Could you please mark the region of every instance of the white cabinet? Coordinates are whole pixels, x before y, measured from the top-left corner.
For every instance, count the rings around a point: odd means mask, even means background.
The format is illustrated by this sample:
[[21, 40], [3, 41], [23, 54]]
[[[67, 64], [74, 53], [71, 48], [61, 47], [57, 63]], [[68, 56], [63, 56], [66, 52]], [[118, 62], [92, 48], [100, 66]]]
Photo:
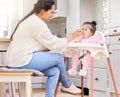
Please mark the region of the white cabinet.
[[[93, 81], [94, 79], [93, 85], [94, 83], [93, 90], [94, 90], [93, 93], [93, 97], [115, 97], [115, 93], [112, 80], [111, 77], [108, 65], [106, 59], [99, 59], [101, 60], [97, 63], [95, 63], [94, 70], [94, 77]], [[119, 61], [120, 55], [120, 36], [113, 36], [109, 35], [111, 36], [106, 36], [106, 41], [108, 48], [110, 56], [111, 64], [112, 62], [112, 67], [116, 83], [119, 95], [120, 97], [120, 79], [119, 75], [120, 67], [120, 59]], [[88, 88], [90, 84], [89, 82], [88, 86]], [[89, 77], [88, 78], [89, 80]]]
[[[119, 75], [120, 67], [120, 58], [119, 60], [120, 56], [120, 36], [110, 36], [110, 38], [111, 42], [109, 46], [110, 56], [112, 64], [114, 74], [116, 82], [117, 88], [119, 92], [119, 97], [120, 95], [120, 79]], [[110, 92], [111, 96], [109, 97], [114, 97], [114, 90], [111, 78], [109, 75], [109, 81], [108, 86], [109, 84]]]
[[66, 17], [67, 13], [67, 0], [53, 0], [55, 3], [55, 8], [56, 8], [53, 18], [58, 17]]

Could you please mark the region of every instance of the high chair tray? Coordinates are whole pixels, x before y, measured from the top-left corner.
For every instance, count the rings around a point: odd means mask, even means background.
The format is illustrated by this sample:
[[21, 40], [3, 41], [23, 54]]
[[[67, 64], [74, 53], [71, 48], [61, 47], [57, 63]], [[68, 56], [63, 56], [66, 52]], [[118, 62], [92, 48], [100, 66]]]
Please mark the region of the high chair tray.
[[80, 49], [85, 48], [92, 48], [103, 49], [104, 46], [100, 45], [101, 44], [89, 43], [69, 43], [68, 47], [71, 48], [82, 48]]

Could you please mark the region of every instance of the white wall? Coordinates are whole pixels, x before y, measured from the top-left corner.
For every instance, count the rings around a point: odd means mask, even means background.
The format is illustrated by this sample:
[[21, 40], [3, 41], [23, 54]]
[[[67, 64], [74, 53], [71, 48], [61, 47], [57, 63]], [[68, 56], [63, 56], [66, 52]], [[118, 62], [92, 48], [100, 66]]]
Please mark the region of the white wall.
[[110, 26], [120, 26], [120, 0], [110, 0]]
[[68, 1], [67, 5], [68, 3], [67, 8], [67, 35], [71, 34], [72, 32], [79, 28], [80, 28], [80, 17], [81, 19], [80, 14], [80, 0], [68, 0]]
[[83, 22], [88, 21], [96, 20], [96, 10], [97, 12], [96, 4], [96, 0], [91, 0], [93, 1], [89, 0], [79, 0], [81, 1], [80, 6], [80, 10], [81, 8], [80, 12], [81, 16], [80, 21], [81, 19], [81, 26]]
[[33, 9], [34, 5], [38, 0], [23, 0], [23, 16], [25, 16], [27, 14]]
[[[12, 19], [13, 17], [12, 22], [12, 33], [17, 24], [20, 20], [22, 18], [31, 11], [34, 5], [37, 1], [38, 0], [23, 0], [21, 1], [17, 0], [13, 0], [14, 2], [13, 9], [14, 7], [13, 12], [13, 14]], [[21, 11], [22, 16], [20, 16], [20, 12], [18, 11]], [[21, 10], [20, 8], [21, 6]], [[20, 3], [22, 4], [19, 4]], [[10, 32], [10, 34], [11, 34], [11, 33]]]
[[89, 0], [68, 0], [68, 6], [67, 11], [68, 9], [67, 18], [67, 35], [71, 34], [72, 32], [79, 28], [81, 28], [82, 23], [86, 21], [89, 21], [96, 20], [96, 0], [91, 0], [93, 1]]

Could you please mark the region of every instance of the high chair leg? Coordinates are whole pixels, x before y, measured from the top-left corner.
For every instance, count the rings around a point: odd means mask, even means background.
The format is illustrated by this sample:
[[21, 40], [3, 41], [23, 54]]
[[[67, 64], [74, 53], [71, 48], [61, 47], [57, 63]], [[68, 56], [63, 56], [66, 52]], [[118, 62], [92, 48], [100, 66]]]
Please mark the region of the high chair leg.
[[0, 82], [0, 97], [4, 97], [4, 83], [2, 82]]
[[55, 93], [54, 97], [57, 97], [57, 93], [59, 88], [60, 81], [58, 81], [55, 91]]
[[82, 92], [81, 97], [84, 97], [84, 76], [81, 76], [81, 88]]
[[90, 90], [89, 97], [93, 97], [93, 81], [94, 69], [93, 70], [94, 66], [94, 57], [91, 57], [91, 61], [90, 70]]
[[[84, 97], [84, 76], [81, 76], [81, 91], [82, 89], [81, 97]], [[83, 66], [83, 65], [81, 61], [81, 70]]]
[[108, 63], [111, 76], [114, 88], [116, 97], [118, 97], [118, 93], [115, 80], [112, 68], [111, 62], [109, 57], [108, 56], [107, 61]]

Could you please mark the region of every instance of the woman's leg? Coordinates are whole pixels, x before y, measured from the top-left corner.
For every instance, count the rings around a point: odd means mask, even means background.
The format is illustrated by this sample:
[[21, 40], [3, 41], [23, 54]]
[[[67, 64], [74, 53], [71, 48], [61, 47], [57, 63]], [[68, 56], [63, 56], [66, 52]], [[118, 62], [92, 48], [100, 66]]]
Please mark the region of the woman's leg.
[[[63, 55], [57, 53], [47, 52], [35, 52], [34, 51], [33, 56], [29, 64], [25, 66], [21, 67], [18, 68], [34, 69], [42, 72], [45, 73], [45, 69], [46, 71], [52, 67], [58, 67], [58, 68], [60, 72], [60, 74], [59, 79], [63, 86], [66, 87], [70, 86], [71, 84], [68, 79], [67, 77], [66, 70], [64, 62], [64, 58]], [[74, 88], [75, 91], [71, 91], [72, 90], [74, 89], [71, 89], [70, 90], [70, 92], [74, 92], [75, 94], [76, 89], [77, 88]], [[53, 81], [57, 82], [53, 85], [56, 87], [56, 84], [58, 81], [59, 80], [55, 80]], [[77, 93], [82, 91], [79, 89], [76, 90], [78, 90]], [[50, 77], [50, 76], [45, 74], [46, 76]]]
[[58, 67], [56, 66], [58, 63], [57, 61], [60, 59], [56, 56], [60, 55], [58, 54], [59, 55], [55, 54], [57, 55], [47, 52], [49, 53], [45, 52], [37, 52], [33, 53], [33, 56], [29, 64], [25, 66], [19, 67], [19, 69], [34, 69], [40, 71], [45, 74], [45, 76], [49, 77], [47, 78], [46, 87], [46, 96], [44, 97], [54, 97], [55, 90], [59, 79], [60, 73], [60, 71]]
[[48, 76], [48, 78], [46, 84], [46, 96], [44, 97], [54, 97], [55, 93], [55, 91], [59, 78], [60, 71], [59, 71], [58, 67], [52, 67], [48, 69], [43, 71], [44, 74]]
[[69, 83], [68, 79], [65, 66], [64, 60], [64, 56], [60, 54], [51, 52], [35, 52], [33, 55], [33, 56], [29, 64], [25, 66], [24, 66], [21, 68], [33, 69], [43, 72], [43, 71], [55, 66], [59, 68], [60, 72], [60, 81], [63, 85], [64, 86], [66, 87], [70, 85], [70, 81]]

